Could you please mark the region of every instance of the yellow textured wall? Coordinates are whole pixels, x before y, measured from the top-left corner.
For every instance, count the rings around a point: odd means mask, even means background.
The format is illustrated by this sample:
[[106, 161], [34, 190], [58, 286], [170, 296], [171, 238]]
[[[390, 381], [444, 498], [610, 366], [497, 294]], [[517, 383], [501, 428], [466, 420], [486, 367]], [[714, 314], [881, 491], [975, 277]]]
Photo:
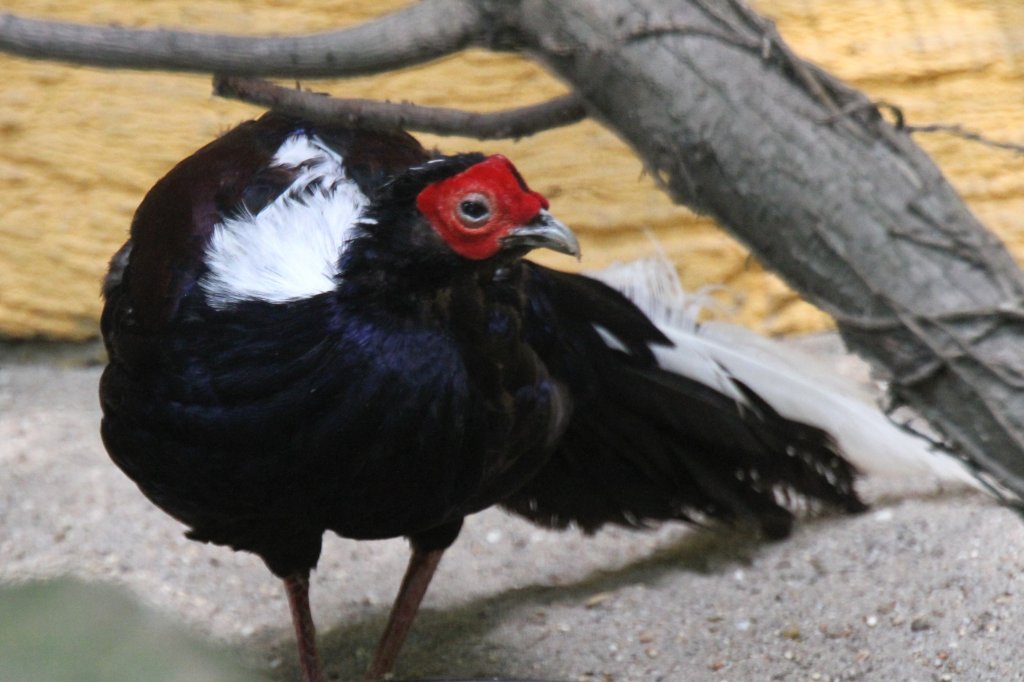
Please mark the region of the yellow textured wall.
[[[123, 241], [132, 212], [148, 187], [176, 161], [233, 124], [257, 114], [254, 108], [212, 98], [208, 77], [91, 69], [0, 57], [0, 336], [76, 338], [94, 337], [100, 304], [98, 288], [108, 255]], [[957, 122], [1003, 139], [1024, 141], [1024, 2], [1016, 0], [758, 0], [758, 9], [777, 17], [781, 31], [798, 51], [877, 97], [902, 105], [912, 122]], [[551, 198], [556, 212], [582, 234], [586, 268], [651, 250], [645, 231], [654, 235], [679, 266], [687, 287], [725, 283], [735, 291], [740, 319], [766, 332], [785, 332], [822, 328], [828, 321], [750, 260], [744, 250], [709, 223], [670, 203], [654, 187], [628, 149], [596, 124], [588, 122], [514, 143], [426, 138], [443, 149], [499, 151], [512, 157], [534, 187]], [[4, 0], [0, 9], [31, 16], [131, 26], [160, 26], [255, 34], [322, 30], [350, 24], [405, 4], [405, 0], [288, 0], [146, 0]], [[537, 101], [562, 92], [564, 87], [519, 57], [473, 51], [424, 67], [382, 77], [305, 84], [341, 95], [412, 100], [421, 103], [488, 110]], [[991, 151], [943, 135], [920, 139], [987, 224], [1024, 256], [1024, 232], [1020, 224], [1024, 168], [1019, 156]]]

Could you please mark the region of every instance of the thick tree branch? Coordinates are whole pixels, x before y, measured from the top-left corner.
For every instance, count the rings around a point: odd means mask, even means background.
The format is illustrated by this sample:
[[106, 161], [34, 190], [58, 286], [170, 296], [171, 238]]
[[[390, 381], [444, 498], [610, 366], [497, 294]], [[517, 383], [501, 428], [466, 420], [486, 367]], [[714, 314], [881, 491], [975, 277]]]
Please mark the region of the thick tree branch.
[[847, 344], [892, 378], [896, 399], [908, 403], [935, 424], [970, 460], [1019, 494], [1024, 492], [1024, 323], [1015, 315], [990, 316], [992, 310], [1017, 311], [1024, 305], [1024, 277], [1002, 244], [981, 225], [925, 153], [903, 132], [889, 125], [865, 96], [789, 51], [769, 22], [755, 16], [741, 0], [722, 3], [705, 0], [574, 0], [526, 0], [519, 27], [532, 54], [568, 82], [585, 98], [588, 110], [628, 141], [675, 200], [710, 214], [813, 303], [835, 316]]
[[362, 99], [342, 99], [302, 90], [282, 87], [261, 79], [217, 76], [214, 80], [214, 93], [220, 96], [237, 99], [315, 121], [341, 122], [351, 126], [387, 130], [409, 129], [441, 135], [458, 135], [484, 139], [519, 138], [549, 129], [574, 123], [586, 118], [586, 112], [580, 97], [570, 94], [540, 104], [498, 112], [478, 113], [449, 108], [419, 106], [411, 103], [393, 103]]
[[290, 37], [247, 37], [169, 30], [135, 29], [30, 19], [10, 14], [0, 15], [0, 51], [27, 57], [103, 67], [295, 77], [351, 76], [385, 71], [421, 63], [461, 50], [485, 33], [483, 5], [473, 0], [426, 0], [399, 11], [348, 29]]

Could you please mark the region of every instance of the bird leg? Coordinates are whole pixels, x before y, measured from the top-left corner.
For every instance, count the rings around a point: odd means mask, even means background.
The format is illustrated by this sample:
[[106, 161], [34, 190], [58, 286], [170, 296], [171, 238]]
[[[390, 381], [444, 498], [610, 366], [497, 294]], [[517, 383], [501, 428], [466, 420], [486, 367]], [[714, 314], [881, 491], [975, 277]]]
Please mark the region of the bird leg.
[[308, 596], [309, 592], [309, 574], [306, 572], [292, 575], [284, 579], [290, 610], [297, 641], [302, 682], [324, 682], [322, 667], [317, 651], [315, 628], [311, 613]]
[[408, 566], [392, 608], [386, 627], [380, 639], [372, 661], [364, 677], [364, 682], [376, 682], [390, 672], [414, 620], [422, 600], [445, 550], [441, 549], [423, 550], [414, 547]]

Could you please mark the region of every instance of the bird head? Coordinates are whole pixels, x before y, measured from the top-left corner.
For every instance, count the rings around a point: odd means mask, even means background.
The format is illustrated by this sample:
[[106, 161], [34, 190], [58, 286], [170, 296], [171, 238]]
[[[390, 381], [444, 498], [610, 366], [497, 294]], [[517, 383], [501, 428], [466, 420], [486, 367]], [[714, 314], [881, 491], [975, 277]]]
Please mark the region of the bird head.
[[[482, 159], [448, 177], [427, 184], [416, 196], [415, 205], [434, 230], [455, 253], [464, 258], [476, 261], [492, 258], [500, 253], [523, 254], [535, 248], [546, 248], [580, 258], [580, 247], [574, 233], [549, 213], [547, 198], [529, 188], [513, 164], [505, 156], [493, 155]], [[471, 160], [479, 155], [467, 155]]]

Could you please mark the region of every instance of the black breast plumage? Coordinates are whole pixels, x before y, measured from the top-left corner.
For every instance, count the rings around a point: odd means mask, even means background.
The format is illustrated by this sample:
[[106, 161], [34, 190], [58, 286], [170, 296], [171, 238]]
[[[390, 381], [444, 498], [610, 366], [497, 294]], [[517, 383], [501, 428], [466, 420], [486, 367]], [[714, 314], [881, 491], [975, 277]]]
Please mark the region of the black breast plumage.
[[[163, 254], [166, 288], [154, 296], [149, 272], [137, 239], [154, 238], [139, 226], [123, 271], [108, 286], [103, 332], [112, 358], [101, 383], [104, 441], [114, 460], [156, 504], [190, 526], [192, 537], [255, 552], [280, 576], [314, 565], [325, 529], [358, 539], [420, 534], [452, 523], [509, 495], [537, 470], [562, 426], [566, 398], [520, 334], [523, 299], [507, 268], [498, 279], [491, 268], [478, 268], [445, 282], [358, 272], [332, 290], [288, 302], [238, 301], [229, 306], [212, 306], [197, 283], [205, 273], [201, 250], [190, 242], [184, 252]], [[366, 141], [334, 131], [330, 139], [363, 192], [370, 197], [387, 178], [426, 156], [404, 135], [388, 151], [397, 163], [368, 148]], [[254, 215], [278, 198], [295, 174], [266, 160], [249, 168], [245, 188], [217, 186], [242, 203], [234, 207], [221, 198], [216, 210], [199, 202], [191, 212], [223, 219], [242, 209]], [[192, 233], [191, 241], [206, 240], [216, 225], [184, 223], [172, 227]], [[174, 170], [162, 184], [174, 186], [187, 166]], [[159, 313], [143, 310], [154, 298], [164, 302]], [[388, 258], [375, 251], [375, 268], [387, 268]], [[136, 223], [157, 209], [144, 203]], [[156, 192], [146, 202], [168, 199]]]

